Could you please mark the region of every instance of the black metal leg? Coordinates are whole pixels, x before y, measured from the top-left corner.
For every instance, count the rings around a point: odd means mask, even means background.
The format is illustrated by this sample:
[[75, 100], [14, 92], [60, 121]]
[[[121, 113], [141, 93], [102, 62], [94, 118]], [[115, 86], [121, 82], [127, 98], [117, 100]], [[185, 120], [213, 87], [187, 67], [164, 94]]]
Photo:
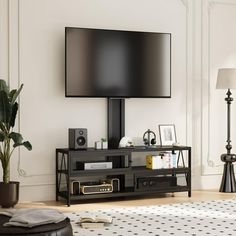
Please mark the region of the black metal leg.
[[58, 184], [58, 153], [56, 150], [56, 201], [60, 200], [58, 198], [59, 187]]
[[191, 191], [192, 190], [188, 191], [188, 197], [191, 197]]
[[187, 181], [188, 179], [187, 184], [189, 188], [188, 195], [188, 197], [191, 197], [191, 149], [189, 149], [188, 154], [188, 167], [189, 171], [187, 177]]
[[[181, 150], [179, 151], [179, 157], [178, 158], [179, 159], [180, 156], [181, 156], [183, 166], [185, 168], [185, 161], [184, 161], [183, 151]], [[188, 176], [187, 173], [185, 173], [185, 179], [186, 179], [186, 182], [188, 186], [188, 182], [189, 180], [188, 180]], [[189, 156], [188, 156], [188, 159], [189, 159]], [[180, 161], [178, 160], [178, 161]], [[189, 154], [188, 155], [189, 155]]]
[[66, 177], [67, 187], [67, 204], [69, 208], [70, 205], [70, 179], [68, 173]]
[[70, 207], [70, 198], [68, 196], [67, 201], [67, 206]]
[[70, 204], [71, 196], [71, 192], [70, 177], [70, 168], [71, 168], [70, 166], [69, 155], [67, 155], [67, 204], [69, 208]]
[[179, 163], [180, 155], [180, 150], [178, 153], [177, 163], [177, 167], [179, 167]]

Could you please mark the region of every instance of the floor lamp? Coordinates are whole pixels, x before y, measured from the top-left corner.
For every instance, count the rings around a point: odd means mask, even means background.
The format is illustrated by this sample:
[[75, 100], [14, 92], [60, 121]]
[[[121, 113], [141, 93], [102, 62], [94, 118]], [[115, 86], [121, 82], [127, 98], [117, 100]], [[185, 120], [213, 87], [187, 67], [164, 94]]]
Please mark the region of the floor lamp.
[[231, 151], [232, 148], [230, 136], [230, 107], [233, 100], [232, 96], [231, 98], [232, 93], [231, 93], [230, 89], [236, 89], [236, 69], [230, 68], [226, 68], [222, 69], [219, 69], [218, 74], [216, 88], [219, 89], [227, 89], [227, 91], [225, 100], [227, 104], [227, 143], [226, 147], [227, 153], [222, 154], [220, 160], [224, 162], [224, 166], [222, 180], [219, 192], [236, 192], [236, 183], [235, 179], [233, 162], [235, 162], [236, 160], [236, 154], [232, 154]]

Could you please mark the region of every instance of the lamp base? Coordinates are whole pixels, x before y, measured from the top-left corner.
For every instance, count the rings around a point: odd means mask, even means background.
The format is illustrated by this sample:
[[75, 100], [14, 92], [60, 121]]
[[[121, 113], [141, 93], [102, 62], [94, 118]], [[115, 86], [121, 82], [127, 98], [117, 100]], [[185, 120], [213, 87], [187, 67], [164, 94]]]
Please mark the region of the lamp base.
[[232, 163], [232, 161], [227, 161], [226, 163], [225, 161], [223, 173], [222, 180], [219, 192], [224, 192], [229, 193], [236, 192], [236, 182], [234, 172], [234, 167]]

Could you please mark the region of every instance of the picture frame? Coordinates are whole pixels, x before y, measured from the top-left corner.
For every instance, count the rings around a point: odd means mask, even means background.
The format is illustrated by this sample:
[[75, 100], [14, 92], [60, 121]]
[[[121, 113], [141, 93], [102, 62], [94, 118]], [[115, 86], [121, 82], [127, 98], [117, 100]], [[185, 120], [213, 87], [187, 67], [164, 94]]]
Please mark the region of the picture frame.
[[159, 125], [160, 142], [161, 146], [171, 146], [174, 144], [172, 143], [177, 143], [176, 133], [175, 129], [175, 125], [173, 124], [163, 124]]

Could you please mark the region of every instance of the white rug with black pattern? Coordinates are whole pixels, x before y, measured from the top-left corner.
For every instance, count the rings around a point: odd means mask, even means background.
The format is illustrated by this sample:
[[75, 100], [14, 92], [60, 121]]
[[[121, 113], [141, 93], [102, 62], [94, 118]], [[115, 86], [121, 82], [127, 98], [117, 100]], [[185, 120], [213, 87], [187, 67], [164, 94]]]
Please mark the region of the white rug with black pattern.
[[[119, 208], [91, 211], [85, 211], [77, 213], [76, 212], [66, 214], [71, 220], [74, 236], [137, 236], [135, 235], [143, 236], [147, 235], [152, 236], [164, 236], [168, 235], [181, 236], [216, 236], [220, 235], [225, 236], [236, 236], [236, 199], [231, 200], [223, 200], [199, 202], [186, 203], [140, 207]], [[79, 220], [80, 216], [91, 215], [102, 214], [111, 216], [113, 219], [113, 223], [107, 227], [96, 229], [84, 229], [75, 223]]]

